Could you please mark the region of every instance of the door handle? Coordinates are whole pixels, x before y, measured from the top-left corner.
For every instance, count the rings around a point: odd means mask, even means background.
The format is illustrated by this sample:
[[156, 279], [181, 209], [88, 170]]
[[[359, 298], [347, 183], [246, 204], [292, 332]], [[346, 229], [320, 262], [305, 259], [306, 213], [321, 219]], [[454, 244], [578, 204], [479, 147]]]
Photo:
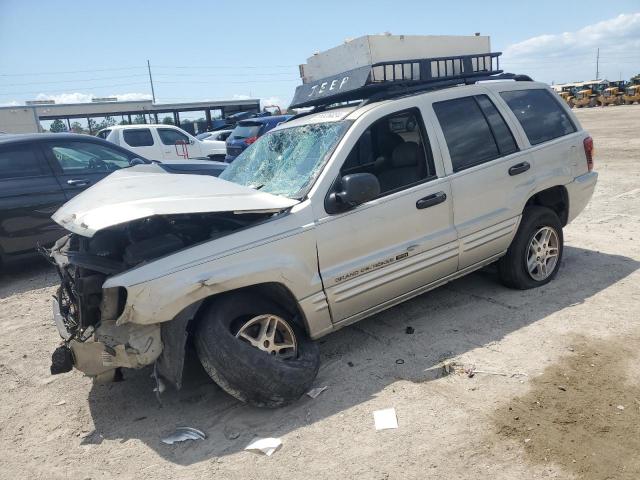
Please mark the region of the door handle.
[[523, 162], [518, 164], [517, 164], [509, 168], [508, 172], [510, 176], [514, 176], [525, 172], [529, 170], [531, 165], [527, 162]]
[[67, 184], [71, 186], [82, 187], [88, 186], [91, 182], [87, 179], [69, 179], [71, 180], [67, 180]]
[[416, 203], [416, 209], [423, 209], [431, 207], [441, 203], [445, 201], [447, 197], [444, 192], [439, 192], [420, 199]]

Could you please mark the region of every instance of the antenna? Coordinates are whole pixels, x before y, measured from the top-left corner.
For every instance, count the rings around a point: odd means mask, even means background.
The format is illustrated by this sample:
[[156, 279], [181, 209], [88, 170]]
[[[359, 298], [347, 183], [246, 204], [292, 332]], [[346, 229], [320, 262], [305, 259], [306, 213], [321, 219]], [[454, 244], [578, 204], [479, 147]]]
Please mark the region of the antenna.
[[149, 60], [147, 60], [147, 62], [149, 77], [152, 94], [153, 103], [155, 104], [156, 102], [154, 88], [152, 77]]

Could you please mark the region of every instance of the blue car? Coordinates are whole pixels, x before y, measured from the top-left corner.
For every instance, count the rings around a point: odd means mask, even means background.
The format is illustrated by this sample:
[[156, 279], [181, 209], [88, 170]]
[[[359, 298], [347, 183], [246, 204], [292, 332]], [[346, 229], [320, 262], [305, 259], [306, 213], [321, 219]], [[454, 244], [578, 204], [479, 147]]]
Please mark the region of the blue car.
[[226, 162], [230, 163], [251, 144], [255, 142], [258, 138], [278, 125], [292, 117], [291, 115], [279, 115], [277, 116], [272, 116], [255, 118], [239, 121], [236, 126], [226, 141], [226, 147], [227, 153], [225, 159]]

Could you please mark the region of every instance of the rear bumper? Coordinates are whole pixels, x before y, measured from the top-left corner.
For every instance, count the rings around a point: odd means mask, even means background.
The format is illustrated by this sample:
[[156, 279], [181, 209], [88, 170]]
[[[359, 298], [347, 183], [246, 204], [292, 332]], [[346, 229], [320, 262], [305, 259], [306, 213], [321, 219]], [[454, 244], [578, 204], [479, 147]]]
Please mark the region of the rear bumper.
[[592, 197], [598, 177], [598, 172], [592, 171], [575, 178], [574, 181], [566, 185], [569, 199], [569, 206], [568, 223], [574, 220], [578, 215], [586, 206]]

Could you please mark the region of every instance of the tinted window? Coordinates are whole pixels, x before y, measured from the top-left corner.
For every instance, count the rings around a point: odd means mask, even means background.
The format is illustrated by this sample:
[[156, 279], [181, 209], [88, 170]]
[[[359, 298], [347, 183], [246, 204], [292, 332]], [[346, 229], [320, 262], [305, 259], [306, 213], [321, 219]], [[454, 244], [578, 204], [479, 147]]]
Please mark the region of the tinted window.
[[39, 159], [39, 155], [28, 146], [12, 146], [0, 148], [0, 178], [12, 178], [44, 175], [43, 166]]
[[111, 132], [112, 131], [108, 129], [106, 130], [105, 130], [98, 132], [96, 136], [103, 139], [106, 139], [107, 137]]
[[354, 173], [372, 173], [378, 178], [382, 194], [412, 185], [427, 178], [435, 176], [435, 172], [430, 147], [422, 127], [420, 113], [413, 109], [385, 117], [375, 122], [363, 133], [343, 164], [341, 171], [342, 176]]
[[486, 118], [476, 100], [472, 97], [464, 97], [451, 100], [434, 103], [433, 107], [444, 134], [450, 155], [454, 172], [474, 166], [496, 158], [500, 155], [498, 147]]
[[575, 132], [576, 128], [564, 110], [551, 93], [543, 89], [533, 89], [503, 92], [499, 93], [517, 117], [525, 132], [531, 144], [534, 145]]
[[259, 134], [262, 123], [239, 123], [233, 131], [230, 138], [237, 139], [242, 139], [246, 138], [255, 137]]
[[129, 166], [129, 157], [117, 150], [98, 144], [86, 142], [61, 142], [54, 144], [48, 144], [55, 158], [64, 173], [97, 172], [108, 172]]
[[123, 131], [124, 141], [130, 146], [135, 147], [150, 146], [154, 145], [153, 137], [149, 129], [126, 129]]
[[479, 95], [474, 97], [480, 106], [489, 124], [499, 149], [501, 155], [507, 155], [516, 152], [518, 149], [514, 138], [510, 130], [505, 121], [491, 100], [485, 95]]
[[164, 145], [175, 145], [178, 143], [189, 143], [189, 138], [184, 134], [178, 131], [171, 129], [167, 129], [161, 128], [157, 130], [161, 140]]

